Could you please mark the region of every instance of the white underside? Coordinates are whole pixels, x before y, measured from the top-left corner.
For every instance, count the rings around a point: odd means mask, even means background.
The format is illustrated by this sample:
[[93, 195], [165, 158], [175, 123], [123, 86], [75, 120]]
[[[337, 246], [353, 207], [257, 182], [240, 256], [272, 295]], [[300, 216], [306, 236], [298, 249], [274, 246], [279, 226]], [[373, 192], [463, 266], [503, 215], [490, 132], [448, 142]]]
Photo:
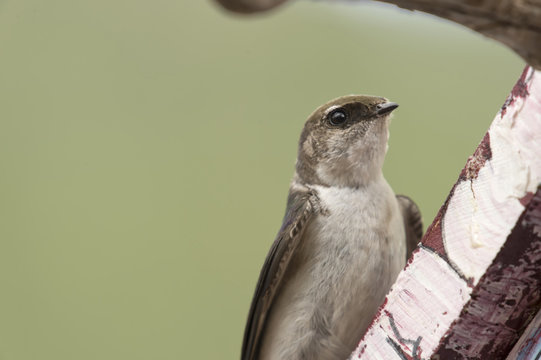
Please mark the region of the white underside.
[[[405, 235], [402, 217], [394, 193], [382, 177], [365, 187], [359, 188], [312, 186], [318, 192], [324, 212], [311, 221], [303, 237], [300, 249], [291, 266], [292, 271], [286, 275], [288, 279], [278, 294], [268, 320], [261, 351], [261, 359], [298, 359], [311, 353], [305, 349], [313, 347], [314, 352], [311, 356], [315, 359], [335, 359], [346, 358], [356, 346], [398, 274], [405, 264]], [[328, 335], [316, 334], [318, 328], [328, 331]]]

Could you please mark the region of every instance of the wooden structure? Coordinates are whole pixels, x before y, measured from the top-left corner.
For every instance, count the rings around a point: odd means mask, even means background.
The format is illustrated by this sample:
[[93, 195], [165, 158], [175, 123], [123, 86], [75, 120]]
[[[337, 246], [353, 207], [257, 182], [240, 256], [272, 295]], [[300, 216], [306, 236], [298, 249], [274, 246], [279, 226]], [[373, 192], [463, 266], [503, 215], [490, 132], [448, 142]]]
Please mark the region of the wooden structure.
[[[416, 251], [398, 278], [351, 359], [533, 359], [541, 359], [541, 70], [541, 45], [541, 0], [520, 1], [516, 0], [453, 1], [433, 0], [383, 0], [405, 8], [423, 11], [460, 23], [509, 46], [529, 63], [476, 150], [468, 160], [457, 181]], [[216, 0], [228, 9], [244, 13], [268, 10], [288, 0]]]
[[[398, 278], [373, 323], [353, 355], [363, 358], [400, 359], [505, 359], [522, 335], [520, 342], [533, 349], [527, 342], [538, 342], [540, 336], [534, 324], [528, 333], [524, 331], [541, 307], [541, 186], [541, 72], [527, 67], [475, 152], [468, 160], [450, 194], [423, 238], [422, 242]], [[541, 322], [541, 314], [536, 322]]]

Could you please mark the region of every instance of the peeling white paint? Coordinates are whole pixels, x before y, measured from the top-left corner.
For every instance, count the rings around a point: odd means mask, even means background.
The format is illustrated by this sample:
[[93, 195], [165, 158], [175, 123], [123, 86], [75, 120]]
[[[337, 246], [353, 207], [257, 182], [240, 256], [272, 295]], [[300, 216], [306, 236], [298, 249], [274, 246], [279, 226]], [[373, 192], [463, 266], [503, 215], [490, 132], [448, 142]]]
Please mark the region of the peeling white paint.
[[[402, 272], [387, 297], [387, 304], [384, 308], [392, 314], [392, 318], [382, 315], [377, 322], [377, 326], [372, 326], [353, 354], [359, 354], [365, 346], [364, 354], [371, 354], [366, 358], [375, 359], [399, 358], [386, 337], [390, 336], [396, 343], [404, 343], [404, 339], [413, 341], [421, 337], [418, 346], [423, 354], [430, 353], [435, 350], [448, 327], [459, 314], [463, 306], [468, 300], [471, 289], [443, 259], [437, 255], [424, 249], [420, 250], [414, 254], [414, 259], [406, 271]], [[413, 349], [413, 345], [409, 344], [410, 354]], [[352, 355], [351, 359], [356, 358]]]
[[[518, 98], [508, 107], [504, 116], [497, 115], [489, 130], [492, 158], [480, 169], [477, 178], [462, 182], [456, 188], [443, 221], [443, 237], [446, 250], [451, 260], [467, 278], [472, 278], [474, 286], [487, 269], [524, 209], [519, 200], [530, 191], [534, 191], [541, 178], [541, 114], [541, 104], [539, 100], [532, 97], [525, 98]], [[529, 91], [541, 93], [541, 72], [527, 74], [531, 79]]]
[[[489, 130], [491, 157], [478, 172], [475, 178], [464, 180], [457, 184], [441, 222], [442, 238], [449, 261], [423, 248], [416, 252], [412, 261], [399, 276], [378, 316], [350, 359], [400, 359], [411, 357], [417, 348], [418, 358], [430, 358], [453, 323], [459, 316], [464, 306], [470, 299], [471, 285], [475, 286], [501, 248], [524, 208], [520, 201], [529, 192], [534, 192], [541, 179], [541, 72], [529, 69], [525, 77], [529, 93], [537, 96], [518, 97], [508, 105], [503, 116], [499, 112]], [[458, 268], [460, 273], [473, 282], [469, 285], [453, 268]]]

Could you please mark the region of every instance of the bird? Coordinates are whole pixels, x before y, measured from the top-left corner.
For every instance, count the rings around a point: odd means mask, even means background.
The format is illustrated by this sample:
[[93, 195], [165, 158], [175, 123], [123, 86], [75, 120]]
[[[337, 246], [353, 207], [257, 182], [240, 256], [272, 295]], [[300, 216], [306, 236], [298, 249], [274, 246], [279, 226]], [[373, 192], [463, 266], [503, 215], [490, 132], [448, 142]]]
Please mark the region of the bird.
[[295, 172], [289, 188], [286, 210], [282, 225], [269, 251], [259, 276], [246, 323], [240, 360], [345, 360], [355, 349], [398, 274], [405, 265], [407, 258], [416, 247], [422, 236], [422, 222], [419, 208], [409, 197], [395, 194], [383, 176], [382, 167], [388, 147], [389, 129], [391, 114], [399, 105], [382, 97], [363, 95], [346, 95], [330, 101], [319, 107], [308, 117], [300, 136]]

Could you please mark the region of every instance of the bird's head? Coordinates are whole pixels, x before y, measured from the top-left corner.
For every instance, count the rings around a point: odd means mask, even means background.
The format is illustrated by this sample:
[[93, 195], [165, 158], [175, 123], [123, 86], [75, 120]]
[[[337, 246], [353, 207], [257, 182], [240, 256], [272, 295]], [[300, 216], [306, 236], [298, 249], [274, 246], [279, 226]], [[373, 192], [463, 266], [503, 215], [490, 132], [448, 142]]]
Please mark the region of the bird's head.
[[390, 113], [399, 106], [395, 103], [388, 102], [386, 98], [361, 95], [351, 95], [338, 98], [321, 106], [312, 113], [306, 122], [300, 138], [296, 170], [300, 181], [307, 184], [331, 186], [343, 186], [356, 187], [361, 186], [381, 176], [384, 158], [388, 145]]

